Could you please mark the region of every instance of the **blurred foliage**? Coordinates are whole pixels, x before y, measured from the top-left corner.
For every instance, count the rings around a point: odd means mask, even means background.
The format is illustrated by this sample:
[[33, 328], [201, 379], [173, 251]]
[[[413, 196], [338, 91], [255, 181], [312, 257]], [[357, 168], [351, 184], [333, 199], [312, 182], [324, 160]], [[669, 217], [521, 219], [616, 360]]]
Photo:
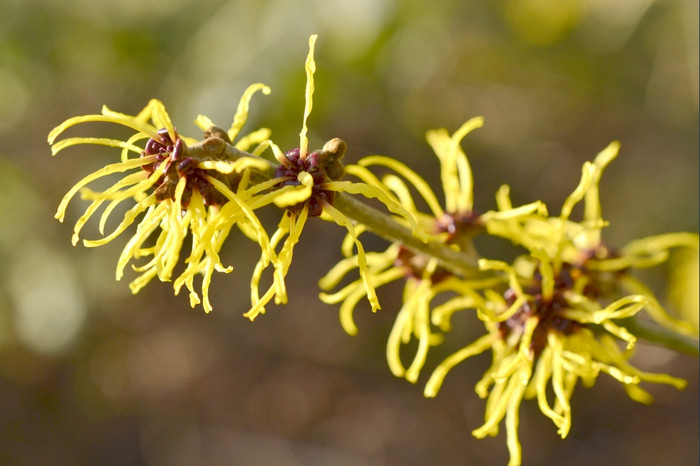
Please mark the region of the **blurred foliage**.
[[[487, 124], [465, 144], [475, 172], [477, 209], [493, 208], [493, 192], [503, 182], [511, 185], [515, 204], [541, 199], [556, 207], [578, 181], [580, 166], [615, 138], [622, 142], [622, 154], [606, 173], [601, 190], [605, 216], [613, 222], [606, 236], [613, 247], [635, 237], [670, 231], [698, 231], [698, 3], [690, 0], [501, 0], [490, 2], [454, 0], [198, 0], [39, 1], [0, 0], [0, 240], [0, 464], [480, 464], [505, 463], [504, 439], [477, 441], [470, 436], [484, 408], [471, 389], [484, 367], [456, 371], [436, 400], [424, 400], [420, 389], [390, 376], [382, 354], [399, 293], [384, 293], [382, 310], [375, 316], [357, 309], [360, 334], [353, 339], [341, 333], [336, 310], [317, 301], [316, 281], [339, 256], [339, 233], [319, 222], [306, 232], [296, 256], [314, 258], [292, 267], [291, 305], [273, 309], [253, 324], [240, 317], [244, 309], [231, 298], [247, 291], [246, 281], [234, 273], [214, 283], [215, 313], [206, 316], [188, 308], [186, 297], [172, 298], [169, 286], [153, 286], [133, 298], [124, 283], [112, 282], [119, 244], [94, 251], [70, 247], [70, 227], [53, 221], [52, 213], [64, 192], [79, 178], [115, 157], [112, 152], [76, 149], [51, 159], [45, 137], [51, 128], [70, 116], [98, 112], [102, 105], [133, 114], [152, 97], [163, 99], [181, 132], [196, 134], [192, 119], [201, 112], [223, 125], [230, 123], [239, 94], [253, 81], [271, 85], [273, 94], [254, 99], [251, 126], [269, 126], [281, 148], [295, 145], [303, 110], [304, 59], [309, 33], [318, 32], [316, 95], [310, 123], [312, 147], [336, 136], [348, 141], [350, 162], [370, 153], [392, 154], [437, 181], [437, 165], [424, 139], [425, 130], [442, 126], [452, 131], [470, 116], [483, 115]], [[638, 365], [688, 378], [691, 385], [680, 395], [670, 388], [651, 387], [658, 400], [651, 408], [635, 405], [614, 383], [578, 392], [571, 436], [564, 442], [536, 409], [522, 412], [525, 464], [661, 464], [672, 450], [676, 464], [698, 463], [698, 361], [651, 347], [640, 348]], [[446, 353], [471, 336], [466, 330], [446, 344]], [[226, 249], [231, 258], [252, 255], [232, 244]], [[116, 129], [95, 125], [96, 136]]]

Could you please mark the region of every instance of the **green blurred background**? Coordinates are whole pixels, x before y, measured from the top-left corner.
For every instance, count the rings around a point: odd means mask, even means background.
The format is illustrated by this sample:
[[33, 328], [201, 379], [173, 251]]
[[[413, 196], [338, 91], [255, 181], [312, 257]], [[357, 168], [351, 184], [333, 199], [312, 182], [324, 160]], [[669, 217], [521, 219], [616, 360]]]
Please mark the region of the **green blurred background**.
[[[338, 136], [349, 142], [348, 161], [376, 152], [396, 156], [436, 182], [438, 164], [424, 140], [425, 130], [442, 126], [452, 131], [471, 116], [484, 115], [487, 125], [468, 137], [465, 146], [475, 171], [477, 209], [494, 208], [493, 194], [501, 183], [510, 183], [516, 204], [542, 198], [554, 213], [579, 180], [580, 166], [615, 138], [622, 142], [621, 156], [606, 170], [601, 189], [605, 215], [612, 223], [605, 236], [612, 247], [635, 237], [671, 231], [698, 231], [698, 5], [697, 1], [605, 0], [351, 0], [198, 0], [40, 1], [0, 0], [0, 383], [0, 464], [215, 465], [506, 464], [505, 436], [477, 441], [469, 433], [481, 423], [485, 404], [472, 391], [490, 360], [485, 355], [454, 369], [437, 399], [425, 400], [421, 394], [428, 370], [415, 386], [393, 377], [386, 366], [383, 348], [396, 312], [398, 287], [380, 293], [384, 308], [373, 316], [364, 304], [356, 310], [360, 334], [350, 338], [339, 328], [336, 309], [318, 302], [316, 282], [339, 256], [340, 230], [312, 221], [301, 240], [290, 274], [290, 303], [250, 323], [240, 315], [248, 308], [246, 269], [255, 258], [250, 244], [231, 238], [223, 259], [239, 268], [231, 275], [217, 276], [212, 291], [215, 310], [211, 315], [189, 308], [186, 296], [172, 297], [170, 284], [154, 283], [135, 296], [113, 279], [117, 256], [126, 238], [96, 250], [70, 247], [71, 226], [85, 206], [75, 200], [63, 225], [52, 218], [61, 196], [82, 176], [116, 159], [114, 151], [75, 147], [52, 160], [45, 135], [69, 116], [98, 112], [101, 106], [136, 114], [152, 96], [162, 99], [181, 133], [197, 136], [193, 118], [203, 112], [223, 127], [230, 124], [239, 96], [248, 84], [261, 81], [273, 87], [271, 96], [255, 96], [248, 129], [267, 125], [281, 148], [296, 146], [303, 107], [304, 63], [309, 33], [318, 32], [315, 106], [309, 123], [312, 147]], [[647, 408], [628, 399], [619, 384], [602, 377], [593, 389], [579, 388], [573, 397], [574, 425], [565, 442], [532, 402], [523, 405], [520, 430], [525, 464], [698, 464], [698, 360], [641, 344], [635, 362], [645, 370], [668, 372], [690, 380], [686, 391], [650, 386], [657, 403]], [[476, 330], [460, 330], [430, 356], [428, 367], [478, 335]], [[115, 129], [96, 125], [75, 130], [82, 135], [114, 134]]]

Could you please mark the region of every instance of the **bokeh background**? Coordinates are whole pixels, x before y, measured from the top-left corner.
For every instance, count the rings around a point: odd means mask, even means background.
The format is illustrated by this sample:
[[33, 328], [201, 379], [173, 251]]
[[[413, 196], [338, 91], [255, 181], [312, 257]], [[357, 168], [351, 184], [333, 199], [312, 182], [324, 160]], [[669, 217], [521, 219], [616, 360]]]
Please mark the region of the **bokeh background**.
[[[484, 355], [454, 369], [437, 399], [425, 400], [421, 394], [428, 370], [416, 386], [394, 378], [387, 369], [383, 350], [397, 307], [398, 288], [380, 293], [385, 308], [373, 316], [365, 305], [356, 311], [360, 334], [349, 338], [339, 326], [336, 309], [318, 302], [316, 282], [339, 256], [340, 230], [316, 221], [305, 231], [290, 273], [291, 304], [274, 308], [252, 323], [240, 316], [248, 307], [246, 273], [255, 257], [248, 243], [230, 240], [223, 257], [238, 269], [213, 281], [214, 313], [190, 309], [186, 296], [172, 297], [170, 284], [153, 283], [135, 297], [112, 277], [123, 240], [95, 250], [70, 246], [71, 225], [85, 206], [74, 200], [65, 225], [52, 219], [60, 198], [79, 178], [116, 158], [110, 150], [74, 148], [52, 159], [45, 135], [69, 116], [98, 112], [103, 103], [115, 110], [136, 114], [152, 96], [164, 101], [181, 133], [198, 135], [192, 119], [202, 112], [223, 126], [229, 125], [239, 96], [248, 84], [261, 81], [273, 87], [272, 95], [255, 97], [248, 129], [267, 125], [280, 147], [292, 147], [297, 142], [303, 107], [304, 61], [309, 33], [318, 32], [315, 106], [310, 121], [312, 146], [338, 136], [349, 142], [348, 161], [373, 153], [394, 155], [436, 182], [439, 166], [423, 138], [426, 130], [442, 126], [452, 131], [471, 116], [484, 115], [486, 126], [469, 136], [464, 144], [475, 171], [477, 208], [494, 208], [493, 194], [500, 184], [509, 183], [516, 204], [542, 198], [554, 212], [579, 180], [580, 166], [615, 138], [622, 142], [622, 154], [606, 171], [601, 188], [605, 215], [612, 223], [605, 236], [610, 245], [622, 245], [631, 238], [671, 231], [698, 231], [698, 3], [693, 0], [468, 0], [172, 0], [64, 1], [0, 0], [0, 465], [204, 465], [341, 465], [506, 464], [505, 437], [477, 441], [469, 433], [481, 424], [484, 406], [472, 389], [490, 360]], [[533, 402], [522, 406], [521, 434], [525, 464], [698, 464], [698, 359], [641, 344], [635, 363], [645, 369], [672, 373], [690, 381], [685, 391], [650, 385], [657, 402], [647, 408], [628, 399], [619, 384], [602, 377], [593, 389], [579, 388], [573, 397], [574, 425], [564, 442]], [[465, 328], [432, 354], [428, 367], [478, 334]], [[84, 135], [116, 134], [115, 129], [96, 125], [75, 131]], [[666, 301], [663, 279], [652, 283]]]

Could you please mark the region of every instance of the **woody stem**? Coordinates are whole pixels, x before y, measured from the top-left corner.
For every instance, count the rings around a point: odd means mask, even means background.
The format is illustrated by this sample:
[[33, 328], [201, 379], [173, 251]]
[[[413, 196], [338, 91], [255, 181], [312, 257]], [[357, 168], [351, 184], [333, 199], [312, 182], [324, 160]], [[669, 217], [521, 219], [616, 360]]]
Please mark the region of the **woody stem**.
[[460, 276], [467, 277], [473, 276], [479, 271], [476, 258], [450, 248], [443, 243], [431, 242], [424, 242], [414, 236], [411, 230], [398, 223], [390, 216], [344, 193], [338, 192], [335, 198], [334, 207], [352, 220], [364, 226], [373, 233], [392, 242], [399, 242], [416, 253], [437, 259], [441, 266]]
[[[335, 192], [334, 207], [350, 219], [380, 237], [390, 242], [398, 242], [418, 254], [437, 259], [440, 265], [455, 274], [466, 278], [475, 276], [480, 273], [475, 255], [455, 250], [443, 243], [433, 242], [424, 242], [415, 237], [412, 230], [400, 224], [390, 216], [345, 193]], [[697, 339], [668, 330], [658, 325], [633, 317], [623, 320], [622, 324], [641, 339], [679, 352], [697, 356], [699, 352]], [[219, 153], [217, 158], [225, 158], [230, 160], [253, 155], [235, 148], [227, 143], [224, 151]], [[250, 178], [256, 181], [270, 180], [274, 175], [274, 166], [271, 161], [269, 170], [255, 171]], [[218, 145], [211, 142], [194, 145], [190, 150], [207, 152]], [[216, 151], [221, 151], [222, 147], [217, 147]]]

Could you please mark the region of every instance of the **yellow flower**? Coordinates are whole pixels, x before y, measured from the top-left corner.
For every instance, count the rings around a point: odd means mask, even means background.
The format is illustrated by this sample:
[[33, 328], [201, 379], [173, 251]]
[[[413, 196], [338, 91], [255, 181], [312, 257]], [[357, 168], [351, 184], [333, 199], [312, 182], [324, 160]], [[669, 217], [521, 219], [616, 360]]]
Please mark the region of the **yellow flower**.
[[[620, 298], [603, 307], [594, 296], [587, 296], [575, 290], [585, 287], [587, 278], [578, 268], [566, 267], [555, 277], [552, 262], [542, 254], [535, 263], [527, 261], [519, 262], [513, 267], [501, 262], [481, 260], [483, 270], [505, 270], [514, 284], [500, 300], [492, 298], [479, 311], [485, 322], [488, 333], [450, 356], [437, 366], [423, 390], [426, 397], [435, 397], [447, 373], [456, 365], [468, 358], [488, 350], [492, 350], [493, 363], [476, 386], [477, 395], [487, 399], [484, 424], [472, 433], [478, 438], [496, 435], [501, 421], [505, 418], [510, 465], [521, 464], [521, 448], [518, 436], [519, 410], [522, 400], [536, 398], [540, 410], [555, 423], [562, 438], [568, 434], [571, 424], [570, 399], [579, 378], [585, 386], [591, 386], [602, 371], [619, 381], [632, 399], [644, 403], [652, 402], [651, 395], [638, 386], [642, 382], [666, 383], [682, 390], [686, 382], [668, 375], [643, 372], [630, 365], [628, 361], [633, 354], [636, 338], [617, 322], [632, 316], [651, 305], [651, 301], [642, 295], [631, 295]], [[616, 338], [626, 342], [625, 350], [619, 349]]]
[[[663, 309], [648, 287], [628, 273], [631, 269], [653, 267], [668, 260], [670, 248], [689, 248], [694, 251], [698, 251], [698, 235], [691, 233], [671, 233], [635, 240], [618, 251], [608, 248], [602, 240], [602, 229], [609, 224], [603, 217], [599, 194], [599, 184], [603, 171], [619, 152], [619, 142], [613, 142], [596, 156], [593, 162], [587, 162], [583, 165], [581, 178], [577, 187], [565, 201], [558, 217], [546, 217], [526, 216], [513, 221], [492, 224], [493, 233], [510, 238], [515, 243], [524, 246], [534, 258], [547, 257], [552, 262], [553, 274], [558, 274], [568, 264], [583, 268], [587, 282], [580, 285], [589, 288], [602, 288], [597, 290], [599, 295], [609, 291], [606, 287], [617, 287], [626, 292], [643, 295], [648, 301], [646, 308], [651, 317], [660, 324], [685, 335], [697, 336], [697, 330], [692, 324], [671, 318]], [[583, 218], [581, 222], [575, 222], [570, 219], [574, 207], [583, 200]], [[498, 199], [500, 208], [505, 209], [511, 207], [508, 198], [501, 195]]]
[[338, 193], [359, 194], [369, 198], [376, 198], [392, 212], [410, 224], [416, 226], [411, 213], [383, 191], [372, 185], [341, 180], [345, 173], [345, 168], [342, 162], [347, 146], [341, 139], [335, 138], [328, 141], [321, 150], [309, 151], [307, 119], [310, 115], [313, 104], [315, 62], [314, 53], [317, 36], [313, 34], [309, 40], [309, 50], [305, 64], [306, 75], [305, 106], [299, 147], [291, 149], [283, 153], [276, 144], [266, 141], [280, 164], [275, 170], [270, 192], [260, 198], [256, 205], [271, 203], [287, 210], [271, 239], [271, 245], [274, 250], [280, 250], [269, 260], [273, 266], [273, 283], [261, 294], [260, 285], [262, 274], [269, 263], [264, 253], [256, 266], [251, 283], [251, 296], [253, 307], [244, 315], [252, 320], [265, 311], [265, 305], [274, 298], [276, 304], [284, 304], [288, 300], [284, 279], [290, 267], [294, 248], [308, 218], [317, 216], [347, 228], [349, 237], [358, 251], [353, 260], [360, 272], [363, 294], [367, 295], [374, 311], [380, 308], [371, 279], [366, 254], [358, 237], [359, 233], [353, 221], [340, 210], [333, 206]]
[[[483, 125], [483, 118], [477, 117], [466, 122], [451, 136], [444, 128], [427, 132], [427, 139], [439, 159], [444, 197], [444, 208], [439, 201], [437, 196], [424, 179], [401, 162], [385, 156], [369, 156], [346, 168], [347, 172], [379, 190], [409, 211], [420, 229], [420, 233], [432, 241], [446, 244], [476, 261], [471, 238], [484, 231], [504, 231], [505, 226], [492, 227], [535, 216], [546, 215], [546, 209], [540, 201], [516, 208], [509, 207], [480, 214], [473, 209], [473, 180], [471, 168], [466, 155], [460, 145], [463, 138], [473, 130]], [[504, 279], [496, 276], [471, 280], [459, 279], [439, 264], [437, 260], [411, 250], [400, 244], [392, 244], [384, 252], [367, 254], [368, 269], [364, 276], [374, 288], [402, 278], [407, 278], [404, 288], [403, 301], [387, 343], [387, 361], [393, 374], [415, 383], [426, 360], [428, 348], [442, 342], [442, 334], [432, 328], [437, 325], [443, 331], [449, 330], [449, 317], [458, 310], [475, 306], [475, 300], [482, 300], [476, 291], [494, 286]], [[346, 332], [353, 335], [358, 332], [352, 317], [355, 307], [364, 294], [362, 280], [356, 280], [335, 293], [320, 293], [321, 300], [330, 304], [340, 303], [340, 321]], [[351, 244], [346, 240], [343, 249], [345, 259], [332, 269], [320, 282], [321, 289], [328, 291], [336, 287], [355, 266], [358, 258], [352, 255]], [[414, 336], [419, 342], [413, 361], [406, 368], [400, 359], [401, 347], [411, 341]], [[435, 297], [444, 293], [452, 297], [431, 312], [431, 303]], [[411, 189], [415, 190], [429, 209], [430, 213], [423, 213], [417, 207]], [[391, 171], [380, 179], [367, 167], [382, 167]], [[408, 226], [404, 218], [396, 218]], [[507, 194], [507, 186], [500, 190]]]
[[[103, 238], [95, 240], [82, 240], [86, 247], [100, 246], [117, 238], [133, 223], [137, 223], [136, 233], [129, 239], [118, 260], [116, 278], [120, 280], [129, 261], [147, 258], [145, 263], [132, 267], [141, 274], [129, 284], [134, 294], [155, 277], [162, 281], [171, 281], [175, 266], [180, 262], [180, 253], [189, 232], [191, 239], [191, 253], [184, 260], [187, 269], [174, 280], [176, 294], [183, 284], [190, 290], [190, 302], [193, 307], [201, 301], [193, 283], [194, 275], [202, 274], [201, 293], [205, 310], [211, 311], [208, 289], [214, 271], [229, 272], [233, 269], [222, 264], [218, 254], [233, 225], [237, 224], [261, 246], [264, 258], [272, 255], [270, 241], [248, 202], [251, 195], [246, 182], [252, 170], [270, 170], [269, 162], [242, 151], [269, 138], [269, 130], [262, 129], [247, 135], [232, 146], [246, 120], [251, 97], [258, 89], [268, 94], [270, 89], [260, 83], [249, 87], [242, 97], [231, 128], [227, 131], [213, 127], [206, 117], [198, 116], [197, 123], [207, 131], [202, 142], [178, 135], [162, 103], [154, 99], [138, 114], [133, 116], [115, 112], [104, 107], [100, 115], [88, 115], [71, 118], [52, 130], [48, 139], [54, 155], [63, 149], [78, 144], [93, 144], [121, 148], [121, 161], [107, 166], [83, 178], [63, 197], [55, 217], [63, 221], [68, 203], [79, 191], [83, 199], [93, 201], [75, 224], [72, 242], [76, 244], [83, 226], [104, 205], [99, 222], [99, 231]], [[73, 137], [55, 141], [69, 127], [86, 122], [108, 122], [122, 125], [137, 131], [125, 141], [105, 138]], [[107, 221], [117, 206], [126, 201], [133, 203], [119, 224], [110, 234], [104, 235]], [[131, 171], [102, 192], [90, 190], [86, 186], [94, 180]], [[135, 144], [147, 138], [144, 149]]]
[[[680, 332], [692, 334], [692, 327], [669, 317], [648, 289], [640, 282], [631, 278], [627, 269], [655, 265], [667, 259], [669, 248], [680, 246], [697, 247], [697, 235], [686, 233], [665, 235], [632, 242], [617, 255], [601, 245], [600, 233], [606, 222], [602, 219], [598, 188], [602, 171], [617, 154], [619, 144], [613, 143], [596, 157], [594, 162], [585, 164], [580, 184], [565, 201], [559, 217], [542, 218], [528, 217], [504, 226], [510, 238], [529, 249], [529, 254], [519, 257], [512, 266], [500, 261], [481, 259], [480, 270], [502, 272], [508, 277], [508, 289], [501, 295], [494, 292], [484, 293], [484, 300], [474, 300], [479, 317], [484, 321], [488, 333], [450, 356], [437, 366], [426, 385], [424, 393], [428, 397], [435, 397], [446, 375], [455, 365], [472, 356], [492, 350], [493, 364], [476, 387], [477, 395], [487, 399], [485, 423], [472, 433], [478, 438], [497, 435], [500, 421], [505, 420], [511, 465], [521, 464], [521, 447], [518, 438], [519, 408], [523, 399], [536, 398], [540, 410], [555, 423], [562, 438], [568, 434], [571, 424], [570, 398], [579, 378], [585, 386], [591, 386], [602, 371], [620, 382], [631, 398], [642, 403], [651, 403], [651, 395], [638, 386], [642, 382], [666, 383], [682, 390], [686, 382], [668, 375], [643, 372], [629, 365], [637, 339], [624, 325], [624, 319], [632, 317], [644, 309], [658, 322]], [[584, 219], [578, 224], [569, 219], [573, 206], [584, 200]], [[618, 348], [618, 339], [625, 343], [625, 349]]]

